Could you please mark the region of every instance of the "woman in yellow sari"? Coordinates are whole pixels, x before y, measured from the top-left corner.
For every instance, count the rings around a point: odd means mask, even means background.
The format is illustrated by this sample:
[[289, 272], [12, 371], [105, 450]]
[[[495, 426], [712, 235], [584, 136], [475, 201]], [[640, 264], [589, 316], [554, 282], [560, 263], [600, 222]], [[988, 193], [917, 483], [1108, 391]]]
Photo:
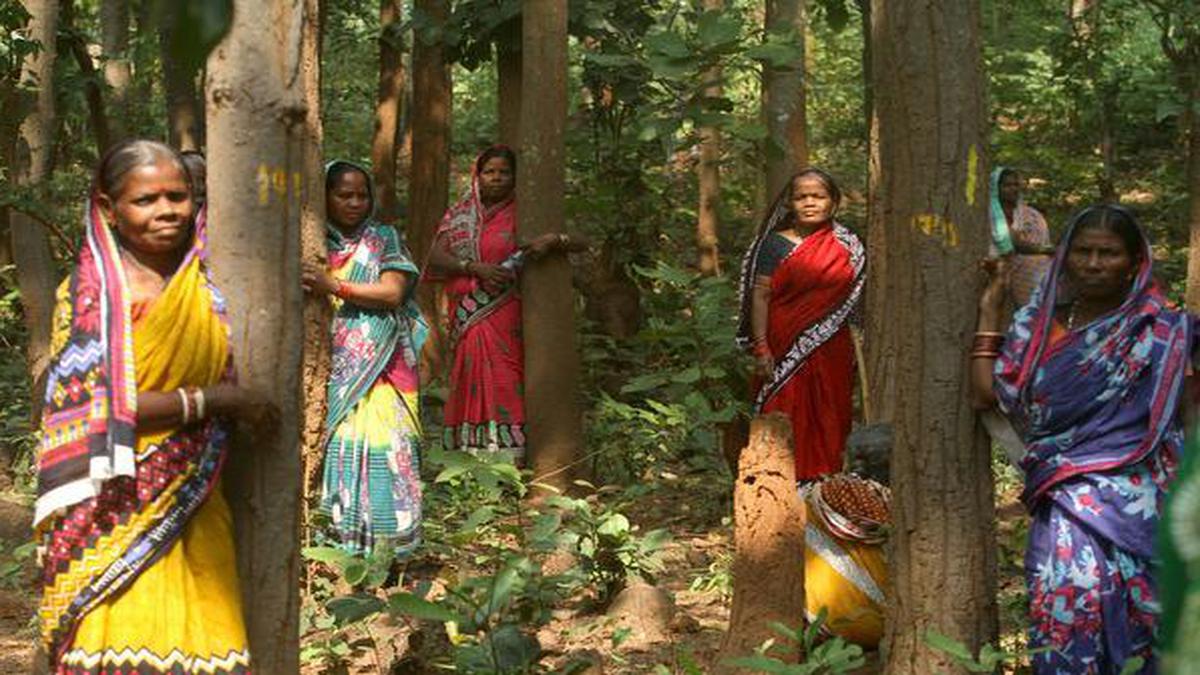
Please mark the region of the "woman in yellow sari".
[[155, 141], [129, 141], [112, 149], [100, 163], [85, 218], [85, 236], [74, 271], [59, 290], [38, 460], [38, 494], [34, 525], [43, 545], [42, 599], [39, 612], [42, 635], [55, 673], [249, 673], [250, 662], [240, 600], [230, 512], [218, 486], [227, 443], [222, 418], [235, 415], [265, 422], [271, 408], [258, 397], [234, 385], [222, 299], [207, 277], [204, 212], [195, 217], [188, 175], [177, 152]]

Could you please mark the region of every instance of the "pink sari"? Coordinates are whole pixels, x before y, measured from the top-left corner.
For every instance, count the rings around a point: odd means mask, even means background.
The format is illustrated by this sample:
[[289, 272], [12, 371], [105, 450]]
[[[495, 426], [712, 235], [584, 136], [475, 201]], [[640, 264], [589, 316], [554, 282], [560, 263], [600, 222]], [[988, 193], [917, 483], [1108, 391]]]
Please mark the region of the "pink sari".
[[[445, 284], [451, 307], [451, 338], [454, 352], [450, 378], [450, 393], [444, 408], [443, 442], [445, 449], [488, 454], [503, 453], [518, 461], [523, 459], [526, 443], [524, 430], [522, 313], [517, 284], [513, 283], [500, 288], [485, 288], [478, 278], [470, 276], [453, 276]], [[438, 233], [438, 242], [459, 259], [494, 264], [519, 265], [516, 231], [516, 203], [513, 198], [492, 207], [484, 207], [478, 198], [478, 182], [474, 179], [470, 196], [446, 212]]]

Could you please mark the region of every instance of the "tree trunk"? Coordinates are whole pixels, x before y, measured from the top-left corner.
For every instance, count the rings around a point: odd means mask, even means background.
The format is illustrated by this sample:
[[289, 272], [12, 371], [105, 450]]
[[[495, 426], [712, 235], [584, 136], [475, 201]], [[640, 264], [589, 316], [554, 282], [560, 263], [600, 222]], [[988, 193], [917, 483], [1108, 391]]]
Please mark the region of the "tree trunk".
[[100, 82], [101, 76], [94, 63], [83, 33], [75, 29], [75, 15], [77, 10], [75, 0], [68, 0], [62, 4], [60, 20], [63, 29], [60, 45], [68, 49], [73, 57], [78, 67], [88, 111], [88, 117], [96, 147], [97, 155], [101, 155], [111, 143], [111, 135], [105, 106], [103, 88]]
[[[22, 75], [24, 85], [37, 90], [34, 107], [21, 124], [14, 178], [18, 185], [37, 188], [50, 176], [54, 151], [55, 108], [54, 73], [59, 7], [57, 0], [30, 0], [24, 4], [30, 15], [30, 37], [41, 44], [41, 50], [26, 58]], [[29, 337], [27, 353], [30, 376], [35, 383], [39, 380], [48, 362], [51, 320], [58, 277], [47, 231], [43, 225], [27, 215], [13, 210], [10, 220], [11, 249], [16, 252], [17, 281]]]
[[1188, 187], [1190, 247], [1189, 246], [1186, 304], [1188, 311], [1195, 313], [1200, 311], [1200, 118], [1195, 111], [1197, 104], [1200, 104], [1200, 73], [1194, 73], [1188, 82], [1187, 105], [1182, 119], [1187, 135], [1187, 181]]
[[957, 672], [946, 655], [930, 649], [924, 638], [933, 629], [975, 649], [997, 635], [992, 479], [987, 442], [969, 405], [967, 359], [962, 355], [973, 334], [978, 290], [977, 262], [987, 249], [986, 117], [979, 37], [979, 8], [977, 0], [911, 3], [876, 0], [872, 7], [873, 81], [878, 130], [872, 158], [873, 184], [868, 348], [895, 364], [894, 384], [873, 380], [873, 401], [894, 397], [905, 402], [888, 410], [895, 435], [891, 466], [894, 523], [890, 543], [891, 590], [884, 649], [889, 674]]
[[[101, 51], [104, 80], [110, 91], [110, 106], [111, 117], [109, 126], [111, 142], [118, 142], [127, 137], [126, 125], [130, 111], [128, 97], [132, 78], [129, 56], [129, 27], [130, 21], [129, 0], [101, 0], [99, 13], [101, 33]], [[108, 148], [99, 148], [99, 152], [103, 153]]]
[[[327, 390], [331, 369], [331, 333], [332, 307], [324, 297], [306, 296], [303, 308], [304, 326], [302, 380], [303, 412], [302, 451], [304, 470], [302, 526], [307, 534], [310, 523], [308, 516], [324, 455], [323, 439], [327, 412]], [[303, 199], [301, 215], [301, 259], [306, 262], [327, 265], [325, 195], [321, 144], [323, 137], [320, 100], [320, 70], [323, 22], [308, 20], [302, 27], [306, 33], [302, 42], [301, 63], [305, 109], [306, 142], [303, 147]], [[304, 0], [309, 15], [325, 16], [320, 10], [321, 0]]]
[[[448, 206], [449, 184], [451, 102], [451, 79], [444, 46], [441, 42], [429, 44], [415, 36], [412, 56], [413, 100], [421, 103], [412, 107], [412, 122], [409, 203], [410, 207], [407, 237], [411, 253], [423, 267], [442, 216]], [[422, 359], [423, 381], [430, 373], [440, 372], [441, 356], [446, 344], [436, 288], [427, 284], [418, 287], [417, 298], [432, 328]], [[437, 22], [444, 22], [449, 14], [448, 0], [414, 0], [414, 9]]]
[[[544, 477], [547, 484], [564, 489], [571, 484], [570, 466], [580, 453], [581, 420], [577, 398], [578, 358], [576, 348], [574, 296], [569, 261], [560, 254], [527, 264], [521, 278], [525, 364], [525, 407], [529, 457], [535, 476]], [[565, 157], [564, 134], [567, 111], [567, 7], [559, 0], [525, 0], [523, 4], [523, 82], [538, 82], [538, 96], [523, 97], [521, 115], [521, 160], [517, 178], [518, 200], [518, 232], [524, 241], [544, 233], [562, 231], [565, 213]]]
[[379, 42], [380, 66], [374, 133], [371, 152], [372, 167], [377, 198], [378, 213], [383, 222], [395, 223], [397, 218], [397, 148], [402, 106], [405, 90], [405, 77], [400, 40], [401, 5], [400, 0], [380, 0], [380, 18], [381, 34]]
[[765, 29], [771, 33], [792, 33], [802, 53], [795, 62], [783, 67], [764, 66], [763, 81], [763, 112], [768, 132], [768, 142], [766, 166], [766, 186], [768, 203], [781, 191], [793, 173], [807, 164], [807, 144], [804, 59], [805, 43], [805, 0], [766, 0]]
[[162, 16], [159, 48], [168, 121], [168, 135], [170, 144], [182, 150], [199, 150], [204, 147], [204, 109], [197, 95], [196, 75], [176, 61], [170, 48], [177, 25], [170, 15], [179, 10], [174, 2], [161, 3]]
[[208, 60], [207, 120], [209, 145], [208, 202], [213, 225], [210, 244], [215, 278], [226, 297], [240, 382], [268, 395], [278, 407], [282, 421], [275, 433], [245, 429], [237, 436], [225, 478], [226, 492], [234, 509], [240, 573], [249, 640], [257, 672], [298, 673], [299, 552], [301, 477], [301, 374], [304, 321], [299, 281], [302, 223], [323, 216], [313, 112], [306, 107], [314, 100], [315, 64], [311, 62], [318, 19], [315, 0], [264, 0], [257, 12], [235, 12], [230, 32]]
[[502, 38], [497, 45], [496, 55], [497, 61], [499, 142], [510, 146], [519, 152], [520, 130], [520, 120], [522, 101], [522, 82], [523, 68], [521, 47], [522, 33], [519, 18], [514, 21], [515, 27]]
[[[708, 276], [720, 274], [719, 249], [720, 160], [721, 150], [720, 130], [714, 125], [700, 127], [700, 153], [698, 171], [699, 204], [697, 226], [698, 268], [701, 274]], [[704, 97], [708, 99], [719, 99], [723, 94], [721, 68], [718, 64], [704, 73]], [[724, 0], [703, 0], [704, 11], [719, 12], [724, 9]]]
[[[728, 630], [723, 638], [717, 663], [736, 657], [748, 656], [767, 639], [774, 638], [788, 651], [789, 660], [797, 661], [796, 644], [784, 642], [769, 626], [773, 621], [795, 628], [805, 617], [804, 571], [805, 517], [796, 487], [791, 425], [786, 417], [777, 413], [751, 420], [748, 446], [740, 453], [734, 490], [734, 531], [735, 549], [732, 603]], [[721, 668], [725, 673], [734, 669]]]

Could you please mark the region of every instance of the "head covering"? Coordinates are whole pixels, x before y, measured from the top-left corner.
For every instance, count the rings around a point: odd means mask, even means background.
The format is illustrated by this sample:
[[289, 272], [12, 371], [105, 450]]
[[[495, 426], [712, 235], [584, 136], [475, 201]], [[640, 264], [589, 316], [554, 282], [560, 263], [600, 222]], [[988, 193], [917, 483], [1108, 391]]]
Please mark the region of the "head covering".
[[479, 161], [485, 154], [499, 150], [513, 152], [507, 145], [495, 144], [486, 148], [478, 154], [472, 164], [471, 175], [471, 183], [467, 194], [446, 212], [438, 231], [438, 237], [444, 239], [450, 252], [458, 259], [476, 262], [480, 260], [480, 230], [487, 213], [512, 204], [515, 200], [515, 191], [501, 203], [485, 207], [480, 198]]
[[1006, 255], [1015, 251], [1009, 226], [1000, 199], [1000, 185], [1002, 177], [1005, 173], [1012, 171], [1008, 167], [998, 166], [991, 172], [990, 183], [989, 210], [991, 222], [991, 255]]
[[[1183, 438], [1176, 413], [1192, 345], [1193, 324], [1186, 314], [1172, 310], [1152, 275], [1152, 255], [1148, 239], [1132, 215], [1119, 206], [1105, 205], [1085, 208], [1072, 219], [1050, 269], [1029, 303], [1017, 313], [995, 367], [994, 388], [999, 404], [1029, 448], [1021, 464], [1027, 475], [1025, 500], [1029, 504], [1049, 488], [1072, 476], [1136, 463], [1164, 442], [1175, 452]], [[1134, 224], [1141, 238], [1140, 265], [1122, 305], [1050, 346], [1055, 307], [1070, 296], [1064, 280], [1066, 259], [1071, 240], [1084, 217], [1096, 209], [1121, 210]]]
[[[105, 482], [118, 476], [136, 476], [135, 452], [138, 392], [134, 366], [131, 297], [116, 238], [99, 207], [96, 190], [88, 200], [84, 218], [84, 239], [65, 289], [71, 301], [66, 340], [47, 367], [47, 378], [38, 461], [38, 491], [34, 520], [35, 526], [53, 513], [99, 494]], [[194, 220], [190, 249], [178, 269], [186, 267], [195, 257], [200, 257], [202, 274], [208, 279], [206, 260], [206, 210], [201, 207]]]

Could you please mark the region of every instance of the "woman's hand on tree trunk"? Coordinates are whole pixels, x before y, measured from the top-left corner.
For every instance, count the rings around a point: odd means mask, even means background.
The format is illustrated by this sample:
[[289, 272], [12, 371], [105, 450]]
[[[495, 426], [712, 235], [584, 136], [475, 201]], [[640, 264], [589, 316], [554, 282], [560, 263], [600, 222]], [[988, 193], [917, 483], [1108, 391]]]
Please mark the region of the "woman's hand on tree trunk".
[[338, 281], [331, 276], [323, 265], [306, 261], [302, 266], [301, 284], [305, 292], [324, 295], [331, 295], [337, 292], [339, 285]]

